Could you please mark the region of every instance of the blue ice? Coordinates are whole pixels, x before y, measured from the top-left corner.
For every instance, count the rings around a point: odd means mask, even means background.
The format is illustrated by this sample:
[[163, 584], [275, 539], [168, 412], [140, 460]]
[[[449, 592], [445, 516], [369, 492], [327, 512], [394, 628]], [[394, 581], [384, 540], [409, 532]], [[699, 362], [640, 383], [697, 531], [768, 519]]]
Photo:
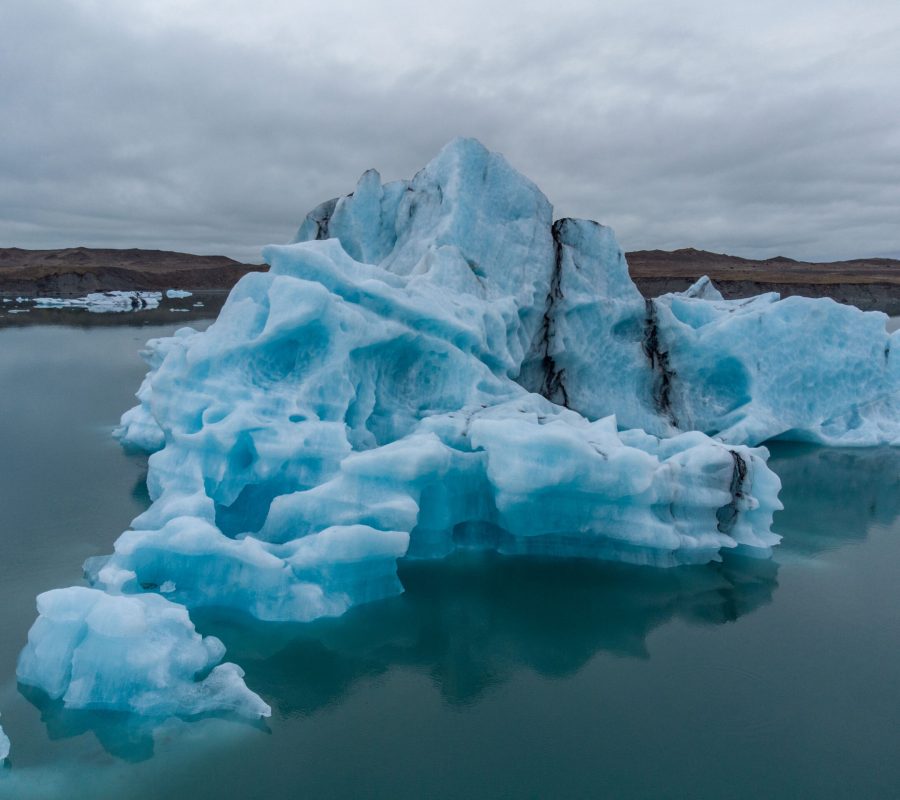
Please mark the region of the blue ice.
[[225, 708], [254, 717], [267, 714], [267, 705], [244, 685], [239, 667], [221, 663], [222, 646], [195, 632], [187, 612], [206, 606], [233, 609], [266, 620], [307, 621], [403, 591], [395, 570], [399, 558], [440, 558], [459, 548], [488, 548], [502, 553], [592, 557], [663, 566], [716, 560], [727, 549], [765, 556], [780, 538], [770, 531], [781, 482], [768, 467], [764, 440], [783, 437], [846, 445], [900, 444], [898, 334], [886, 335], [883, 316], [824, 301], [766, 296], [726, 302], [707, 279], [685, 292], [646, 301], [638, 294], [612, 230], [587, 220], [554, 219], [551, 205], [535, 185], [473, 139], [458, 139], [409, 181], [382, 183], [376, 171], [366, 172], [352, 194], [320, 205], [306, 217], [293, 244], [265, 248], [269, 273], [248, 273], [233, 290], [217, 320], [202, 334], [189, 328], [147, 344], [148, 373], [117, 434], [123, 443], [150, 451], [148, 483], [152, 504], [115, 543], [113, 554], [86, 565], [93, 589], [62, 589], [39, 598], [39, 616], [19, 666], [19, 678], [76, 707], [120, 708], [153, 715]]

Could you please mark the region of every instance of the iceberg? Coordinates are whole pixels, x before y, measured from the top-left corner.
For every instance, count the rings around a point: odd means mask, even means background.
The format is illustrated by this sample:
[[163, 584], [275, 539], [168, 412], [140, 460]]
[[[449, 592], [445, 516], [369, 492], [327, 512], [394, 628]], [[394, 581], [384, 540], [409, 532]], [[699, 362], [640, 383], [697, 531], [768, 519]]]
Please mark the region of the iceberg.
[[62, 298], [40, 297], [34, 299], [34, 307], [39, 309], [60, 308], [81, 308], [93, 313], [115, 313], [158, 308], [163, 295], [159, 292], [145, 291], [109, 291], [105, 292], [90, 293], [80, 298]]
[[[475, 140], [459, 138], [409, 181], [382, 182], [376, 171], [365, 172], [352, 194], [321, 204], [306, 216], [293, 243], [264, 249], [270, 272], [247, 274], [232, 290], [217, 320], [203, 333], [187, 328], [149, 343], [143, 355], [150, 368], [116, 434], [124, 445], [149, 451], [148, 487], [152, 504], [115, 543], [113, 553], [85, 564], [91, 587], [46, 594], [19, 669], [20, 678], [77, 707], [116, 707], [143, 713], [194, 713], [204, 702], [264, 714], [265, 707], [227, 663], [205, 673], [223, 652], [194, 631], [188, 611], [203, 608], [232, 610], [264, 620], [302, 622], [341, 615], [352, 606], [401, 593], [398, 560], [438, 558], [473, 547], [503, 554], [599, 558], [660, 567], [720, 560], [726, 550], [764, 557], [780, 539], [771, 529], [781, 487], [762, 442], [776, 436], [842, 444], [899, 443], [897, 339], [886, 335], [883, 317], [828, 302], [764, 297], [725, 302], [707, 279], [687, 291], [645, 302], [631, 281], [624, 257], [610, 229], [586, 220], [553, 220], [552, 206], [536, 186]], [[142, 619], [112, 636], [102, 632], [109, 618]], [[155, 667], [128, 658], [155, 638], [166, 643], [145, 653]], [[193, 656], [174, 664], [174, 642], [189, 642]], [[80, 665], [115, 664], [90, 681]]]
[[20, 683], [41, 689], [50, 699], [61, 699], [65, 707], [130, 711], [153, 716], [228, 713], [252, 717], [270, 716], [270, 707], [244, 685], [242, 669], [231, 663], [219, 663], [226, 649], [216, 637], [202, 637], [196, 632], [186, 609], [156, 594], [116, 596], [82, 586], [44, 592], [37, 600], [39, 617], [29, 632], [28, 643], [19, 658], [17, 673]]

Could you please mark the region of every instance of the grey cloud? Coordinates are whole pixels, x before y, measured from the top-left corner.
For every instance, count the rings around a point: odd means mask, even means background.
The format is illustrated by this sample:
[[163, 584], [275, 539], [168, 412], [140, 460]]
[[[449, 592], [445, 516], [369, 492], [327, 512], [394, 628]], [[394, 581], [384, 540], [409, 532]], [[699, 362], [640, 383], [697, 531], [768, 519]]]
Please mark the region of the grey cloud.
[[[900, 17], [890, 4], [873, 3], [866, 12], [848, 12], [846, 3], [805, 4], [781, 27], [766, 18], [778, 4], [759, 3], [757, 16], [729, 17], [719, 3], [561, 3], [555, 14], [538, 16], [529, 4], [497, 3], [484, 15], [476, 3], [400, 18], [394, 30], [387, 20], [361, 16], [333, 38], [304, 4], [270, 4], [272, 31], [284, 22], [285, 34], [244, 35], [237, 21], [201, 16], [153, 20], [93, 4], [12, 0], [3, 15], [5, 46], [0, 52], [0, 176], [0, 245], [50, 247], [76, 244], [159, 247], [255, 258], [261, 244], [289, 239], [307, 210], [325, 198], [350, 191], [362, 170], [376, 166], [386, 178], [408, 177], [455, 135], [476, 135], [539, 184], [561, 214], [592, 217], [614, 226], [625, 249], [691, 246], [754, 256], [779, 254], [820, 259], [900, 253], [900, 56], [894, 48]], [[348, 13], [348, 5], [334, 5], [334, 16]]]

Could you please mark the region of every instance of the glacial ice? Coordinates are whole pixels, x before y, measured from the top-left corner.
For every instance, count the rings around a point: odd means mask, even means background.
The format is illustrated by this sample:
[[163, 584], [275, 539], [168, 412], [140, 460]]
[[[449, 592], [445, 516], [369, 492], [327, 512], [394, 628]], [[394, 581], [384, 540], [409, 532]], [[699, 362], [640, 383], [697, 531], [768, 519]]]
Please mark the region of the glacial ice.
[[[113, 554], [85, 564], [93, 588], [49, 594], [20, 665], [20, 678], [77, 705], [99, 703], [151, 713], [195, 713], [197, 672], [167, 666], [171, 648], [155, 664], [169, 676], [147, 696], [148, 671], [125, 656], [152, 635], [173, 641], [170, 626], [156, 634], [162, 609], [182, 611], [176, 633], [201, 648], [187, 609], [228, 608], [265, 620], [302, 621], [341, 614], [353, 605], [400, 593], [398, 558], [439, 558], [460, 549], [483, 548], [506, 554], [594, 557], [661, 566], [717, 560], [725, 549], [763, 555], [780, 540], [770, 529], [781, 486], [760, 443], [775, 436], [857, 445], [900, 442], [898, 339], [885, 334], [884, 317], [831, 303], [765, 295], [745, 301], [724, 301], [707, 279], [683, 292], [645, 302], [629, 278], [626, 261], [610, 229], [585, 220], [553, 220], [552, 207], [537, 187], [473, 139], [453, 141], [414, 179], [383, 184], [375, 171], [364, 173], [353, 194], [320, 205], [305, 218], [294, 243], [264, 249], [270, 272], [248, 274], [234, 287], [217, 320], [203, 333], [187, 328], [147, 344], [148, 372], [117, 433], [123, 444], [150, 452], [148, 486], [152, 504], [115, 543]], [[67, 613], [84, 629], [94, 604], [111, 608], [134, 601], [150, 633], [88, 638], [117, 669], [85, 689], [59, 685], [77, 653]], [[255, 714], [261, 702], [230, 672], [227, 701], [236, 693]]]
[[10, 740], [1, 727], [0, 728], [0, 762], [4, 761], [9, 756], [10, 748]]
[[34, 307], [39, 309], [58, 308], [81, 308], [93, 313], [113, 313], [153, 309], [159, 306], [162, 296], [161, 292], [139, 291], [109, 291], [105, 292], [90, 293], [80, 298], [63, 298], [39, 297], [34, 299]]
[[900, 336], [886, 334], [886, 316], [878, 312], [864, 312], [828, 299], [786, 298], [772, 292], [748, 299], [725, 300], [706, 277], [686, 291], [645, 301], [628, 276], [627, 265], [610, 229], [591, 222], [563, 219], [554, 224], [559, 266], [548, 306], [547, 355], [554, 365], [551, 383], [539, 364], [526, 365], [520, 380], [528, 387], [593, 419], [615, 413], [620, 426], [667, 436], [682, 430], [700, 430], [721, 441], [754, 445], [775, 438], [848, 446], [900, 445]]
[[226, 649], [216, 637], [202, 637], [196, 632], [185, 608], [152, 593], [130, 596], [116, 596], [82, 586], [48, 591], [37, 598], [39, 617], [29, 632], [28, 643], [19, 658], [17, 673], [20, 683], [41, 688], [52, 699], [61, 699], [68, 708], [127, 710], [149, 715], [196, 715], [214, 713], [232, 713], [251, 717], [270, 716], [270, 707], [244, 685], [242, 669], [232, 663], [219, 663]]

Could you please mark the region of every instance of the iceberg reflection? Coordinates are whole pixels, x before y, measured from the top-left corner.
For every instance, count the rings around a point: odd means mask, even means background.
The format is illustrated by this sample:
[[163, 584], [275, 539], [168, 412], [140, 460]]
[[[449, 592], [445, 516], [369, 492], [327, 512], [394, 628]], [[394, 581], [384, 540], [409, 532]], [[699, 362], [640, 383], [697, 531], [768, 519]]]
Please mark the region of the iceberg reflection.
[[341, 696], [362, 679], [385, 673], [399, 666], [429, 675], [448, 704], [468, 704], [525, 668], [550, 679], [576, 673], [597, 653], [606, 652], [621, 656], [647, 658], [646, 638], [651, 631], [675, 619], [710, 625], [732, 622], [771, 601], [777, 582], [776, 562], [730, 555], [721, 563], [664, 570], [588, 560], [543, 560], [474, 552], [459, 552], [441, 561], [406, 561], [399, 566], [404, 595], [353, 609], [342, 617], [300, 625], [266, 624], [208, 612], [197, 624], [225, 640], [229, 653], [245, 667], [247, 682], [268, 699], [281, 715], [309, 714], [340, 701]]
[[827, 448], [796, 443], [778, 442], [769, 445], [771, 455], [768, 464], [782, 481], [781, 499], [785, 508], [775, 514], [774, 530], [782, 535], [785, 548], [810, 555], [850, 543], [863, 541], [874, 525], [888, 526], [900, 516], [900, 450], [892, 448], [854, 449]]

